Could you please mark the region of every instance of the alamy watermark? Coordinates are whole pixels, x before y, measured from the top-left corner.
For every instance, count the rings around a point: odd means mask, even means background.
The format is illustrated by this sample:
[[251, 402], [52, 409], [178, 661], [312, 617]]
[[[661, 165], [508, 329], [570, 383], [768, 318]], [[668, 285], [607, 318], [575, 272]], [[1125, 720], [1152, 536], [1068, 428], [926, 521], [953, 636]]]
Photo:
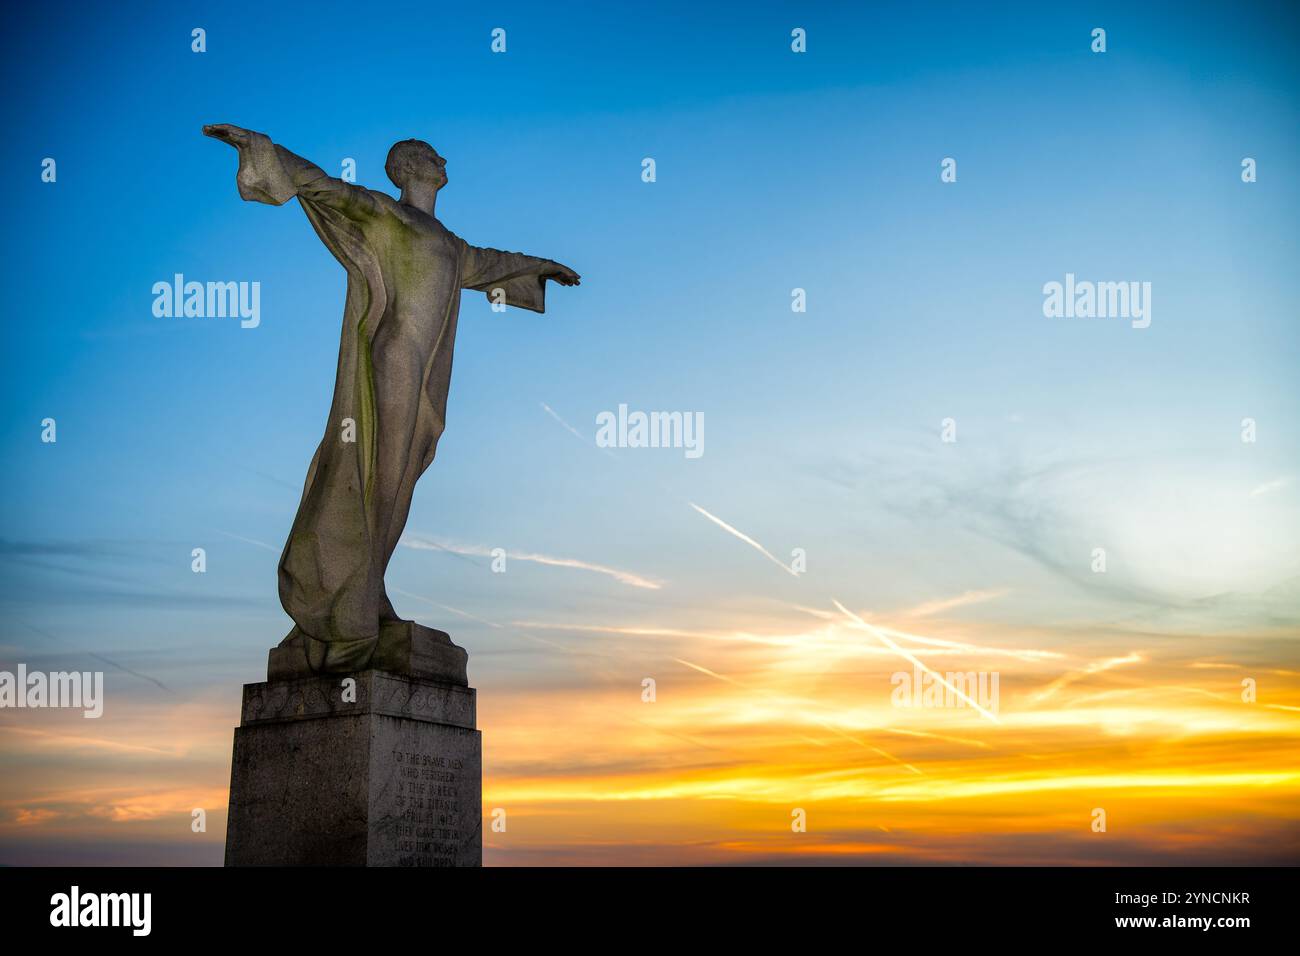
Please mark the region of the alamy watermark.
[[941, 673], [915, 668], [911, 672], [899, 671], [891, 674], [890, 683], [895, 686], [891, 694], [892, 706], [904, 708], [959, 708], [976, 706], [994, 715], [998, 714], [1000, 672], [973, 671]]
[[1041, 288], [1044, 296], [1043, 315], [1049, 318], [1130, 318], [1132, 328], [1146, 329], [1151, 323], [1152, 282], [1123, 281], [1117, 282], [1076, 281], [1074, 273], [1067, 273], [1064, 282], [1050, 281]]
[[62, 708], [83, 709], [85, 718], [100, 718], [104, 708], [103, 684], [104, 672], [28, 672], [26, 664], [18, 664], [16, 672], [0, 671], [0, 708]]
[[683, 448], [686, 459], [694, 459], [703, 456], [703, 412], [649, 412], [635, 411], [629, 412], [627, 404], [619, 404], [617, 414], [605, 410], [596, 416], [596, 445], [602, 448]]
[[161, 281], [155, 282], [151, 290], [154, 296], [153, 315], [160, 318], [184, 317], [207, 318], [239, 317], [241, 328], [256, 328], [260, 323], [260, 281], [207, 282], [185, 281], [183, 274], [177, 273], [171, 282]]
[[148, 936], [151, 931], [151, 892], [105, 893], [82, 892], [79, 886], [73, 885], [68, 893], [56, 893], [50, 898], [51, 910], [49, 921], [52, 927], [129, 927], [135, 937]]

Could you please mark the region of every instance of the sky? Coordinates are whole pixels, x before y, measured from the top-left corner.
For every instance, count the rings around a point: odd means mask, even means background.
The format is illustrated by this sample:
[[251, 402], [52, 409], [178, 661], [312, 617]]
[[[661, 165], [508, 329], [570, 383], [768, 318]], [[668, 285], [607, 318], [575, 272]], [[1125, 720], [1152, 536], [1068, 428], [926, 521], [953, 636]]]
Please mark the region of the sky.
[[[484, 746], [484, 811], [507, 810], [507, 832], [485, 834], [485, 864], [1296, 863], [1300, 858], [1300, 450], [1295, 281], [1300, 219], [1294, 5], [1181, 3], [956, 5], [756, 3], [728, 10], [693, 4], [138, 4], [131, 11], [65, 2], [9, 12], [4, 42], [7, 203], [22, 225], [5, 235], [10, 301], [0, 436], [0, 670], [103, 670], [105, 713], [0, 708], [0, 864], [220, 864], [240, 685], [265, 679], [266, 652], [290, 630], [276, 594], [276, 566], [332, 394], [346, 278], [298, 210], [240, 201], [234, 152], [199, 131], [222, 121], [258, 130], [337, 176], [351, 158], [360, 184], [393, 193], [382, 166], [393, 141], [426, 138], [449, 160], [437, 216], [466, 241], [558, 259], [583, 275], [580, 288], [549, 287], [544, 316], [463, 296], [447, 426], [386, 577], [396, 608], [467, 647]], [[260, 283], [260, 322], [154, 316], [152, 286], [180, 272], [188, 279]], [[703, 415], [704, 449], [596, 447], [596, 417], [620, 406]], [[1121, 318], [1045, 317], [1044, 284], [1086, 280], [1150, 283], [1148, 328]], [[893, 675], [915, 669], [998, 674], [998, 707], [895, 707]]]

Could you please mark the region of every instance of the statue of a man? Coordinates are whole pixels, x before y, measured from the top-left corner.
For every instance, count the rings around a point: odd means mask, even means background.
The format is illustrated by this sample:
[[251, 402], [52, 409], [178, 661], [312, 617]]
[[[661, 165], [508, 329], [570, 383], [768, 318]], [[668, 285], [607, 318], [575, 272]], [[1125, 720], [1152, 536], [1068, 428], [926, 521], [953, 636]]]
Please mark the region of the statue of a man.
[[392, 146], [384, 169], [400, 191], [400, 199], [337, 179], [258, 133], [227, 124], [204, 126], [203, 133], [239, 150], [238, 190], [243, 199], [279, 205], [296, 196], [319, 237], [348, 272], [348, 283], [335, 390], [326, 431], [308, 471], [301, 502], [279, 565], [279, 598], [296, 627], [271, 656], [271, 678], [354, 671], [370, 666], [465, 683], [465, 653], [444, 633], [399, 619], [385, 591], [384, 571], [404, 529], [416, 481], [431, 463], [444, 425], [461, 289], [484, 290], [491, 300], [543, 313], [546, 279], [575, 286], [581, 279], [572, 269], [550, 260], [470, 245], [444, 227], [434, 214], [437, 192], [447, 183], [446, 161], [426, 142], [408, 139]]

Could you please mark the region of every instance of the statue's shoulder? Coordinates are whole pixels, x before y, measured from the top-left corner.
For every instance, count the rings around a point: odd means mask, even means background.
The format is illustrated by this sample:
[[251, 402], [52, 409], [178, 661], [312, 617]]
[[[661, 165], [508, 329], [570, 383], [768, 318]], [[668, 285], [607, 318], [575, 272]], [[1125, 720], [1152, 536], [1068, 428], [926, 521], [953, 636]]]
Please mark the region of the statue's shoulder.
[[386, 193], [376, 189], [366, 188], [379, 211], [395, 215], [399, 215], [402, 208], [400, 203], [395, 199]]

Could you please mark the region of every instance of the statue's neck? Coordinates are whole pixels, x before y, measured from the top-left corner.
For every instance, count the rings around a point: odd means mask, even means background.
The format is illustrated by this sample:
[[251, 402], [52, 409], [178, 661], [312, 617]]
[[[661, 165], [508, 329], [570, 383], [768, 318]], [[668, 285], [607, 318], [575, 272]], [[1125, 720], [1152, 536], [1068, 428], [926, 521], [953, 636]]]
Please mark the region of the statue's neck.
[[408, 188], [403, 188], [399, 201], [403, 204], [419, 210], [434, 218], [437, 193], [437, 189], [426, 187], [421, 184]]

